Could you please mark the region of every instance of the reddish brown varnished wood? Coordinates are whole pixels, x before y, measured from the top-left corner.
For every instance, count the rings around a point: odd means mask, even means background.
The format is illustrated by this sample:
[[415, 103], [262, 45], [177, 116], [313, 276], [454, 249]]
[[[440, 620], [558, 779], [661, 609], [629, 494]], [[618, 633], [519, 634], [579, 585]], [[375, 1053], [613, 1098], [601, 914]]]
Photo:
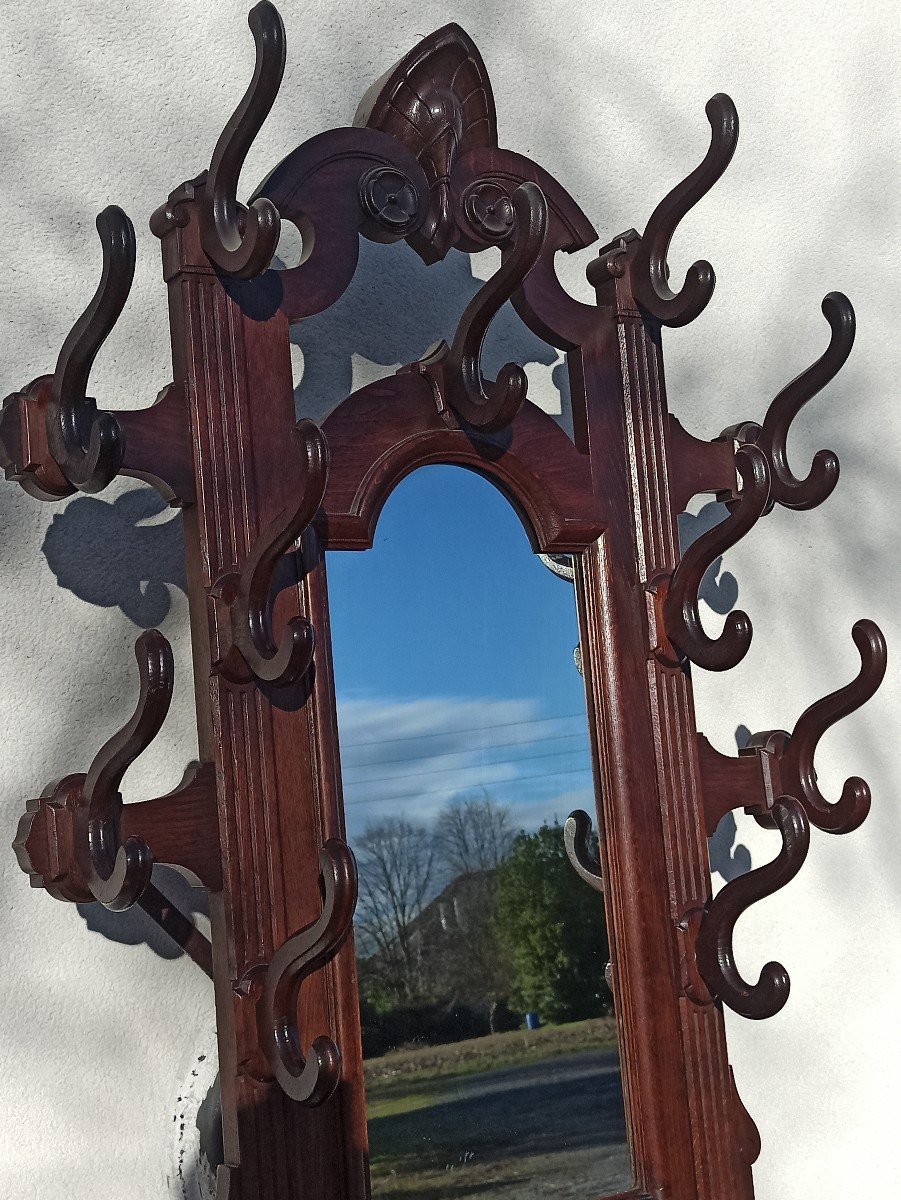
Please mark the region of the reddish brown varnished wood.
[[[616, 272], [599, 276], [597, 334], [569, 356], [572, 403], [585, 403], [590, 444], [605, 446], [595, 465], [595, 484], [610, 522], [600, 541], [577, 560], [577, 594], [589, 715], [597, 746], [605, 890], [629, 1124], [637, 1179], [651, 1194], [668, 1191], [687, 1200], [746, 1200], [753, 1195], [746, 1136], [739, 1136], [721, 1012], [694, 982], [690, 913], [702, 911], [711, 892], [703, 807], [694, 741], [691, 687], [687, 672], [655, 658], [647, 618], [646, 587], [655, 577], [672, 573], [679, 560], [675, 507], [669, 494], [665, 436], [667, 413], [658, 336], [641, 319], [629, 286], [629, 262], [635, 244], [625, 239]], [[670, 1101], [665, 1107], [655, 1102], [662, 1085]]]
[[[566, 826], [567, 848], [580, 875], [605, 896], [635, 1189], [604, 1200], [751, 1200], [759, 1137], [738, 1096], [727, 1055], [721, 1006], [760, 1019], [786, 1002], [787, 974], [772, 964], [754, 985], [739, 974], [731, 936], [740, 913], [793, 878], [808, 851], [808, 821], [840, 833], [866, 816], [870, 790], [853, 778], [835, 804], [818, 792], [812, 757], [824, 729], [871, 697], [885, 673], [885, 640], [871, 621], [854, 626], [863, 666], [857, 680], [808, 708], [793, 732], [760, 735], [735, 759], [717, 752], [695, 730], [689, 663], [725, 670], [746, 650], [751, 626], [734, 613], [723, 640], [705, 635], [696, 598], [705, 567], [774, 504], [811, 508], [835, 485], [838, 460], [821, 454], [803, 481], [789, 471], [784, 448], [790, 420], [848, 356], [854, 317], [844, 297], [830, 299], [833, 340], [822, 359], [780, 394], [761, 427], [746, 422], [705, 443], [667, 413], [660, 327], [685, 325], [710, 301], [715, 277], [709, 263], [695, 263], [679, 293], [670, 290], [666, 257], [675, 226], [723, 172], [735, 147], [738, 120], [729, 97], [715, 96], [706, 109], [714, 136], [706, 159], [654, 209], [643, 238], [630, 229], [604, 246], [588, 272], [599, 303], [578, 303], [559, 286], [553, 257], [592, 244], [597, 234], [573, 198], [535, 162], [497, 146], [495, 103], [484, 62], [467, 34], [450, 24], [421, 42], [365, 94], [353, 126], [309, 139], [269, 173], [244, 209], [235, 198], [240, 164], [275, 97], [284, 61], [284, 27], [267, 0], [250, 14], [258, 52], [255, 79], [219, 142], [208, 173], [180, 185], [152, 217], [169, 293], [175, 381], [147, 411], [106, 413], [85, 393], [91, 364], [126, 300], [134, 263], [134, 231], [122, 210], [105, 210], [98, 223], [105, 257], [102, 282], [60, 352], [56, 373], [7, 398], [0, 421], [0, 465], [33, 496], [48, 500], [102, 487], [118, 472], [147, 480], [185, 510], [185, 539], [200, 753], [204, 762], [169, 796], [122, 807], [120, 776], [162, 722], [171, 692], [171, 655], [155, 631], [138, 640], [143, 687], [134, 719], [99, 752], [87, 775], [70, 775], [27, 806], [14, 845], [22, 870], [59, 900], [141, 905], [215, 980], [226, 1164], [219, 1170], [218, 1200], [366, 1200], [369, 1190], [358, 998], [350, 924], [357, 881], [344, 833], [324, 551], [368, 548], [384, 501], [405, 475], [428, 463], [456, 463], [489, 479], [515, 507], [536, 550], [573, 554], [586, 695], [598, 795], [599, 865], [588, 850], [589, 816], [576, 813]], [[458, 248], [502, 247], [502, 268], [462, 315], [458, 340], [345, 399], [323, 425], [295, 424], [288, 323], [320, 312], [341, 297], [355, 272], [361, 236], [388, 244], [405, 238], [427, 264]], [[574, 440], [524, 396], [524, 377], [509, 366], [494, 387], [482, 379], [478, 359], [486, 324], [507, 297], [532, 332], [568, 352]], [[712, 894], [706, 837], [734, 806], [780, 828], [784, 847], [777, 859]], [[183, 868], [211, 891], [212, 948], [149, 880], [151, 857]], [[675, 518], [698, 491], [728, 502], [728, 518], [681, 556]], [[298, 267], [267, 270], [283, 218], [301, 229], [305, 252]]]
[[[362, 235], [379, 242], [392, 242], [411, 235], [420, 227], [427, 215], [427, 181], [420, 164], [404, 145], [376, 129], [339, 129], [311, 138], [286, 157], [256, 189], [255, 198], [264, 197], [276, 205], [283, 219], [292, 220], [304, 237], [303, 258], [298, 266], [272, 274], [280, 307], [290, 321], [300, 320], [326, 309], [342, 295], [353, 278], [359, 256], [359, 239]], [[377, 202], [383, 188], [387, 188], [385, 200], [393, 196], [393, 204]]]
[[[220, 888], [222, 871], [212, 766], [192, 763], [176, 790], [156, 799], [122, 805], [118, 811], [119, 840], [124, 843], [136, 838], [151, 847], [156, 862], [181, 868], [202, 885], [213, 890]], [[74, 810], [86, 776], [70, 775], [48, 789], [42, 798], [29, 801], [20, 822], [14, 846], [21, 867], [31, 878], [32, 886], [42, 887], [58, 899], [86, 903], [95, 900], [75, 854]]]
[[481, 371], [481, 352], [490, 322], [530, 274], [542, 252], [547, 229], [547, 203], [540, 189], [534, 183], [524, 183], [517, 188], [510, 201], [503, 200], [504, 212], [501, 222], [508, 231], [508, 250], [499, 269], [479, 290], [464, 310], [451, 346], [441, 341], [418, 365], [419, 371], [430, 379], [440, 411], [451, 409], [457, 416], [475, 429], [489, 433], [499, 432], [509, 426], [527, 396], [527, 377], [519, 364], [506, 363], [494, 381], [486, 382]]
[[231, 644], [229, 607], [216, 583], [241, 571], [259, 536], [293, 501], [294, 477], [270, 468], [284, 453], [286, 432], [294, 425], [287, 319], [277, 306], [268, 304], [271, 273], [236, 287], [220, 280], [201, 249], [199, 231], [202, 182], [179, 191], [154, 218], [169, 282], [175, 375], [189, 387], [198, 505], [185, 513], [186, 540], [200, 748], [216, 764], [223, 886], [211, 896], [226, 1166], [220, 1169], [220, 1187], [231, 1199], [303, 1195], [365, 1196], [365, 1141], [356, 986], [352, 943], [349, 937], [331, 961], [306, 980], [298, 1022], [301, 1046], [328, 1036], [341, 1047], [341, 1083], [316, 1111], [294, 1102], [278, 1084], [254, 1078], [260, 1048], [256, 996], [239, 986], [248, 973], [266, 969], [293, 933], [313, 923], [319, 914], [319, 849], [331, 838], [343, 838], [323, 567], [315, 539], [308, 535], [302, 572], [290, 575], [275, 604], [275, 626], [313, 615], [317, 634], [310, 673], [290, 687], [236, 685], [212, 668]]
[[[752, 631], [750, 619], [738, 609], [728, 614], [723, 630], [715, 639], [704, 632], [699, 609], [699, 591], [704, 574], [714, 561], [746, 535], [765, 511], [769, 494], [769, 473], [765, 456], [757, 447], [748, 445], [735, 453], [735, 466], [742, 483], [738, 498], [731, 503], [728, 516], [696, 540], [685, 552], [672, 574], [656, 582], [660, 621], [668, 642], [690, 661], [709, 670], [728, 670], [740, 662], [750, 646]], [[672, 656], [667, 652], [663, 657], [666, 662]]]
[[739, 752], [739, 757], [723, 754], [715, 749], [702, 733], [697, 734], [698, 761], [703, 789], [706, 834], [710, 838], [724, 815], [736, 808], [755, 809], [762, 811], [771, 809], [776, 797], [782, 793], [778, 750], [770, 744], [757, 750]]
[[408, 473], [427, 463], [452, 463], [469, 468], [493, 482], [518, 510], [534, 547], [546, 553], [579, 550], [596, 536], [604, 524], [603, 508], [593, 490], [588, 457], [580, 453], [554, 420], [527, 400], [507, 430], [493, 435], [448, 423], [443, 419], [428, 380], [419, 372], [409, 370], [355, 392], [327, 418], [322, 427], [331, 448], [337, 445], [318, 523], [328, 549], [364, 549], [370, 547], [378, 515], [392, 490]]
[[761, 426], [746, 422], [723, 432], [743, 442], [753, 442], [763, 450], [769, 462], [772, 479], [772, 501], [797, 510], [811, 509], [826, 500], [836, 486], [839, 476], [839, 461], [833, 451], [819, 450], [805, 479], [798, 479], [789, 466], [786, 445], [790, 426], [801, 410], [842, 368], [853, 347], [856, 326], [854, 310], [848, 298], [839, 292], [830, 292], [822, 301], [822, 310], [830, 326], [831, 335], [828, 347], [820, 358], [785, 387], [770, 404]]
[[810, 841], [810, 826], [802, 805], [791, 796], [779, 796], [768, 814], [782, 835], [783, 845], [776, 859], [728, 882], [708, 904], [697, 933], [696, 954], [698, 969], [711, 994], [739, 1014], [750, 1019], [766, 1019], [780, 1011], [788, 1000], [790, 985], [788, 973], [780, 963], [770, 962], [763, 967], [757, 982], [751, 985], [743, 978], [736, 964], [733, 943], [734, 925], [749, 907], [784, 887], [797, 875], [807, 857]]
[[699, 762], [702, 774], [709, 834], [726, 812], [740, 805], [753, 812], [760, 824], [772, 828], [774, 823], [771, 811], [775, 797], [786, 792], [800, 802], [810, 822], [828, 833], [850, 833], [861, 825], [870, 811], [871, 796], [868, 784], [858, 776], [847, 779], [837, 801], [828, 801], [818, 787], [814, 758], [820, 739], [831, 726], [857, 710], [875, 694], [884, 679], [887, 663], [887, 646], [882, 632], [874, 622], [862, 619], [852, 627], [852, 636], [861, 658], [861, 668], [854, 681], [814, 702], [801, 714], [791, 734], [780, 729], [754, 734], [736, 758], [716, 751], [702, 734], [698, 735]]
[[685, 511], [691, 498], [702, 493], [710, 493], [729, 498], [737, 498], [737, 485], [734, 446], [730, 438], [725, 437], [711, 442], [696, 438], [685, 429], [676, 417], [670, 414], [667, 434], [667, 452], [672, 501], [678, 514]]
[[98, 352], [121, 314], [129, 294], [135, 270], [135, 236], [132, 224], [123, 210], [111, 205], [98, 216], [97, 225], [103, 252], [102, 276], [93, 297], [73, 326], [60, 351], [54, 376], [41, 376], [20, 393], [6, 397], [0, 419], [0, 461], [8, 478], [15, 480], [33, 497], [44, 500], [62, 499], [78, 490], [95, 493], [105, 488], [118, 473], [151, 482], [172, 505], [189, 503], [193, 490], [184, 388], [174, 383], [163, 389], [151, 408], [115, 414], [98, 409], [97, 401], [86, 394], [91, 368]]
[[497, 146], [497, 124], [494, 98], [486, 67], [474, 42], [459, 25], [448, 24], [423, 39], [368, 90], [359, 104], [353, 125], [383, 131], [410, 148], [425, 173], [428, 190], [428, 213], [422, 225], [410, 235], [410, 244], [427, 264], [439, 261], [460, 238], [458, 219], [450, 192], [450, 182], [455, 163], [470, 150]]
[[239, 176], [245, 157], [276, 99], [283, 75], [286, 57], [285, 30], [279, 13], [269, 0], [261, 0], [249, 13], [248, 22], [254, 38], [256, 53], [255, 71], [247, 91], [222, 133], [213, 154], [201, 214], [201, 234], [203, 247], [210, 260], [224, 272], [238, 278], [252, 278], [266, 270], [276, 249], [280, 231], [280, 215], [272, 202], [265, 198], [257, 198], [247, 207], [239, 207], [236, 197]]

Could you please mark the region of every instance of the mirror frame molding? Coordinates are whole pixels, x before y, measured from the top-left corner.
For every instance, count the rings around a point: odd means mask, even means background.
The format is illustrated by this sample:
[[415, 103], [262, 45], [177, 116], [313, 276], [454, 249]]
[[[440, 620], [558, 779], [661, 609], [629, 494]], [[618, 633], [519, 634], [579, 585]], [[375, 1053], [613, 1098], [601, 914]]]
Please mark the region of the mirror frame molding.
[[[369, 547], [380, 509], [398, 480], [426, 463], [454, 463], [489, 478], [516, 507], [536, 552], [572, 555], [597, 796], [602, 870], [634, 1187], [617, 1200], [752, 1200], [758, 1132], [739, 1099], [728, 1058], [722, 1006], [758, 1020], [779, 1010], [789, 995], [785, 968], [770, 963], [753, 985], [737, 971], [731, 935], [740, 914], [796, 875], [808, 851], [810, 823], [839, 834], [859, 826], [871, 802], [865, 782], [852, 778], [835, 804], [818, 793], [812, 755], [824, 730], [872, 696], [885, 673], [885, 641], [872, 621], [854, 625], [862, 672], [853, 683], [809, 707], [793, 730], [759, 733], [736, 758], [717, 753], [695, 729], [690, 664], [724, 671], [745, 655], [752, 630], [745, 614], [731, 613], [718, 639], [703, 632], [697, 596], [705, 570], [775, 505], [807, 509], [827, 498], [839, 476], [836, 456], [822, 450], [803, 481], [789, 470], [784, 449], [790, 421], [843, 364], [854, 338], [853, 309], [838, 292], [823, 301], [832, 336], [827, 352], [774, 400], [761, 425], [744, 421], [709, 442], [694, 438], [667, 412], [660, 327], [686, 325], [708, 304], [715, 280], [709, 263], [695, 263], [679, 293], [670, 291], [666, 255], [677, 224], [729, 165], [739, 129], [733, 103], [720, 94], [706, 106], [713, 138], [705, 161], [659, 203], [641, 237], [632, 229], [607, 242], [587, 271], [598, 303], [574, 301], [555, 276], [555, 254], [589, 247], [598, 237], [573, 198], [535, 162], [498, 146], [494, 97], [482, 57], [464, 30], [449, 24], [423, 40], [364, 95], [353, 125], [308, 139], [269, 174], [245, 207], [235, 197], [241, 163], [275, 100], [285, 63], [285, 28], [268, 0], [249, 14], [258, 56], [253, 81], [215, 148], [209, 171], [180, 186], [152, 216], [169, 291], [174, 380], [146, 410], [107, 412], [85, 394], [92, 361], [125, 305], [134, 269], [135, 238], [126, 214], [111, 207], [98, 217], [104, 272], [95, 296], [65, 342], [55, 370], [5, 399], [0, 423], [0, 459], [8, 477], [41, 501], [102, 490], [118, 473], [149, 481], [183, 511], [200, 754], [175, 793], [123, 807], [121, 777], [163, 725], [173, 688], [171, 650], [156, 630], [135, 645], [142, 687], [134, 718], [98, 751], [85, 774], [73, 773], [27, 804], [14, 847], [30, 881], [64, 902], [99, 902], [116, 911], [138, 904], [215, 980], [226, 1164], [218, 1169], [219, 1200], [296, 1195], [362, 1200], [370, 1193], [352, 918], [357, 887], [353, 857], [345, 843], [324, 553]], [[353, 279], [361, 239], [409, 243], [425, 262], [499, 245], [503, 264], [463, 312], [454, 340], [345, 399], [321, 425], [295, 420], [288, 327], [334, 304]], [[574, 437], [528, 399], [524, 370], [508, 363], [493, 382], [483, 378], [479, 355], [489, 323], [507, 299], [534, 334], [566, 352]], [[743, 808], [782, 837], [778, 857], [712, 894], [707, 838], [733, 808]], [[174, 864], [211, 892], [211, 944], [150, 882], [153, 862]], [[681, 554], [675, 519], [699, 492], [724, 500], [730, 515]], [[305, 256], [295, 268], [271, 269], [283, 218], [302, 230]], [[584, 819], [570, 830], [574, 857], [579, 858]]]

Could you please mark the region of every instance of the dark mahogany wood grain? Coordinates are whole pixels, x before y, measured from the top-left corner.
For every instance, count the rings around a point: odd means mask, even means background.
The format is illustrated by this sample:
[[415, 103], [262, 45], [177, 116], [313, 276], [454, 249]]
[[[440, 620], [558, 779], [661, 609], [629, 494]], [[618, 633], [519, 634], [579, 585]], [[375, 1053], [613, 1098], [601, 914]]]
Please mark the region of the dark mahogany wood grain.
[[311, 557], [278, 596], [274, 618], [276, 630], [294, 617], [313, 618], [317, 631], [312, 672], [289, 688], [236, 685], [211, 668], [231, 642], [229, 611], [216, 586], [219, 579], [240, 571], [260, 532], [292, 502], [293, 473], [271, 468], [283, 458], [287, 431], [295, 426], [287, 320], [280, 310], [265, 303], [271, 272], [238, 288], [225, 287], [201, 249], [199, 230], [202, 182], [183, 189], [155, 217], [169, 283], [175, 376], [189, 388], [198, 504], [186, 512], [185, 525], [200, 751], [215, 764], [223, 872], [222, 889], [211, 896], [226, 1165], [220, 1169], [220, 1190], [232, 1200], [276, 1196], [364, 1196], [366, 1188], [365, 1145], [358, 1016], [352, 942], [349, 937], [333, 960], [306, 981], [299, 1021], [303, 1046], [329, 1035], [342, 1049], [342, 1078], [336, 1093], [314, 1111], [297, 1104], [275, 1083], [259, 1082], [247, 1068], [257, 1057], [259, 1040], [255, 997], [239, 986], [249, 971], [264, 969], [292, 933], [315, 922], [319, 914], [319, 850], [331, 838], [343, 838], [325, 596], [315, 539], [307, 541]]
[[332, 450], [332, 465], [318, 523], [324, 542], [329, 549], [364, 549], [370, 547], [379, 513], [394, 487], [410, 472], [429, 463], [453, 463], [472, 470], [494, 483], [515, 507], [535, 548], [547, 553], [578, 550], [595, 538], [605, 524], [603, 510], [592, 488], [589, 458], [580, 453], [555, 421], [527, 400], [507, 430], [497, 434], [488, 434], [443, 420], [427, 378], [413, 369], [356, 391], [327, 418], [322, 427]]
[[[598, 236], [578, 204], [540, 165], [498, 146], [495, 102], [484, 61], [467, 33], [452, 23], [425, 38], [366, 92], [353, 125], [308, 139], [270, 172], [244, 208], [235, 197], [241, 164], [276, 95], [285, 60], [284, 26], [268, 0], [250, 13], [258, 54], [254, 79], [217, 145], [210, 170], [179, 186], [152, 216], [168, 286], [174, 378], [149, 410], [106, 412], [86, 392], [91, 363], [126, 302], [135, 260], [133, 228], [122, 210], [106, 209], [98, 221], [105, 261], [99, 288], [64, 344], [55, 371], [6, 398], [0, 418], [0, 466], [31, 495], [48, 501], [102, 488], [119, 472], [150, 482], [183, 511], [200, 759], [170, 795], [123, 807], [119, 790], [122, 774], [162, 724], [172, 691], [172, 653], [156, 630], [138, 639], [143, 687], [134, 718], [99, 751], [86, 774], [70, 774], [27, 805], [13, 848], [31, 882], [62, 901], [141, 906], [215, 981], [225, 1161], [218, 1174], [218, 1200], [367, 1200], [370, 1191], [358, 991], [351, 921], [357, 888], [353, 857], [345, 842], [325, 551], [367, 549], [390, 491], [410, 472], [435, 462], [463, 466], [492, 482], [517, 510], [535, 551], [572, 554], [597, 802], [598, 862], [588, 848], [589, 815], [572, 814], [565, 846], [582, 879], [604, 894], [634, 1189], [604, 1200], [751, 1200], [759, 1136], [738, 1095], [727, 1052], [722, 1005], [755, 1019], [773, 1014], [788, 998], [788, 974], [774, 963], [751, 985], [738, 970], [732, 934], [742, 912], [795, 876], [808, 852], [810, 822], [836, 833], [856, 828], [870, 807], [869, 788], [853, 777], [835, 803], [819, 793], [812, 758], [824, 730], [872, 696], [886, 672], [886, 642], [872, 621], [853, 627], [862, 665], [857, 679], [809, 707], [793, 731], [760, 734], [735, 758], [718, 753], [696, 730], [689, 663], [726, 670], [747, 650], [751, 623], [734, 613], [719, 640], [705, 634], [697, 594], [706, 567], [774, 505], [805, 509], [824, 499], [838, 479], [837, 458], [822, 451], [803, 480], [789, 470], [784, 448], [791, 420], [842, 364], [853, 342], [853, 309], [837, 292], [824, 303], [833, 336], [825, 355], [778, 396], [760, 427], [747, 421], [708, 443], [688, 433], [667, 411], [660, 328], [689, 323], [710, 300], [715, 280], [709, 263], [695, 262], [678, 293], [669, 289], [667, 253], [676, 225], [724, 171], [736, 146], [737, 112], [724, 94], [707, 104], [713, 139], [705, 160], [655, 208], [642, 238], [632, 228], [605, 244], [588, 270], [598, 303], [576, 302], [558, 283], [554, 256], [589, 246]], [[361, 236], [386, 244], [406, 239], [428, 265], [451, 251], [500, 246], [503, 266], [463, 313], [455, 341], [344, 399], [319, 428], [295, 421], [288, 324], [321, 312], [342, 296], [356, 271]], [[482, 379], [479, 358], [487, 324], [507, 298], [533, 333], [567, 352], [574, 439], [525, 397], [525, 374], [509, 363], [495, 383]], [[777, 858], [713, 894], [706, 839], [736, 806], [779, 828], [784, 845]], [[211, 946], [150, 880], [153, 860], [174, 864], [210, 891]], [[730, 515], [682, 556], [675, 519], [697, 492], [711, 492], [729, 505]], [[298, 266], [269, 270], [282, 219], [299, 226], [305, 249]]]
[[[570, 357], [571, 390], [585, 404], [591, 442], [606, 448], [594, 464], [596, 485], [612, 517], [606, 534], [578, 560], [580, 624], [589, 710], [597, 747], [606, 898], [629, 1120], [637, 1178], [653, 1195], [655, 1188], [692, 1200], [748, 1200], [753, 1194], [750, 1168], [736, 1122], [737, 1109], [720, 1009], [693, 986], [694, 947], [684, 930], [691, 913], [704, 909], [711, 891], [689, 675], [680, 666], [668, 666], [655, 656], [647, 618], [646, 587], [659, 575], [672, 573], [679, 561], [675, 506], [669, 494], [665, 433], [668, 417], [658, 336], [641, 318], [629, 287], [630, 251], [621, 256], [622, 271], [597, 276], [599, 307], [596, 336]], [[662, 1087], [670, 1103], [656, 1103]]]

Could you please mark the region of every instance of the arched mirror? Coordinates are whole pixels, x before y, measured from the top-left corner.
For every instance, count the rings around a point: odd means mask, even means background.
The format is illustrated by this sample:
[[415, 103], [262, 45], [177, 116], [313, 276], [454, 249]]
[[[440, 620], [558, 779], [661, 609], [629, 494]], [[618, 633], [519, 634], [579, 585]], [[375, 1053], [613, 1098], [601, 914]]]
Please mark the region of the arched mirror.
[[420, 469], [397, 486], [380, 514], [372, 551], [328, 554], [332, 641], [347, 837], [359, 863], [360, 889], [355, 925], [370, 1162], [374, 1197], [457, 1197], [554, 1195], [564, 1177], [571, 1196], [590, 1197], [622, 1191], [631, 1183], [612, 996], [605, 977], [609, 956], [601, 894], [580, 876], [568, 856], [563, 826], [572, 809], [596, 811], [571, 568], [554, 563], [562, 578], [533, 553], [516, 512], [488, 482], [460, 468], [436, 466]]

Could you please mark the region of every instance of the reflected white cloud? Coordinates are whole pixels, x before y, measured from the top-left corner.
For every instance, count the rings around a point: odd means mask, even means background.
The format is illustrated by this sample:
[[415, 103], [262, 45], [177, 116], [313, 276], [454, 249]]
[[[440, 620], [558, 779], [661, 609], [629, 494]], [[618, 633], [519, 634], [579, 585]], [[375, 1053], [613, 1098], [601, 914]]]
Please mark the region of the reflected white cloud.
[[338, 711], [345, 802], [349, 838], [361, 833], [370, 822], [398, 812], [428, 823], [453, 798], [487, 793], [510, 807], [517, 827], [530, 830], [556, 818], [562, 821], [574, 807], [594, 806], [585, 713], [543, 716], [537, 699], [442, 696], [396, 699], [356, 695], [339, 696]]

